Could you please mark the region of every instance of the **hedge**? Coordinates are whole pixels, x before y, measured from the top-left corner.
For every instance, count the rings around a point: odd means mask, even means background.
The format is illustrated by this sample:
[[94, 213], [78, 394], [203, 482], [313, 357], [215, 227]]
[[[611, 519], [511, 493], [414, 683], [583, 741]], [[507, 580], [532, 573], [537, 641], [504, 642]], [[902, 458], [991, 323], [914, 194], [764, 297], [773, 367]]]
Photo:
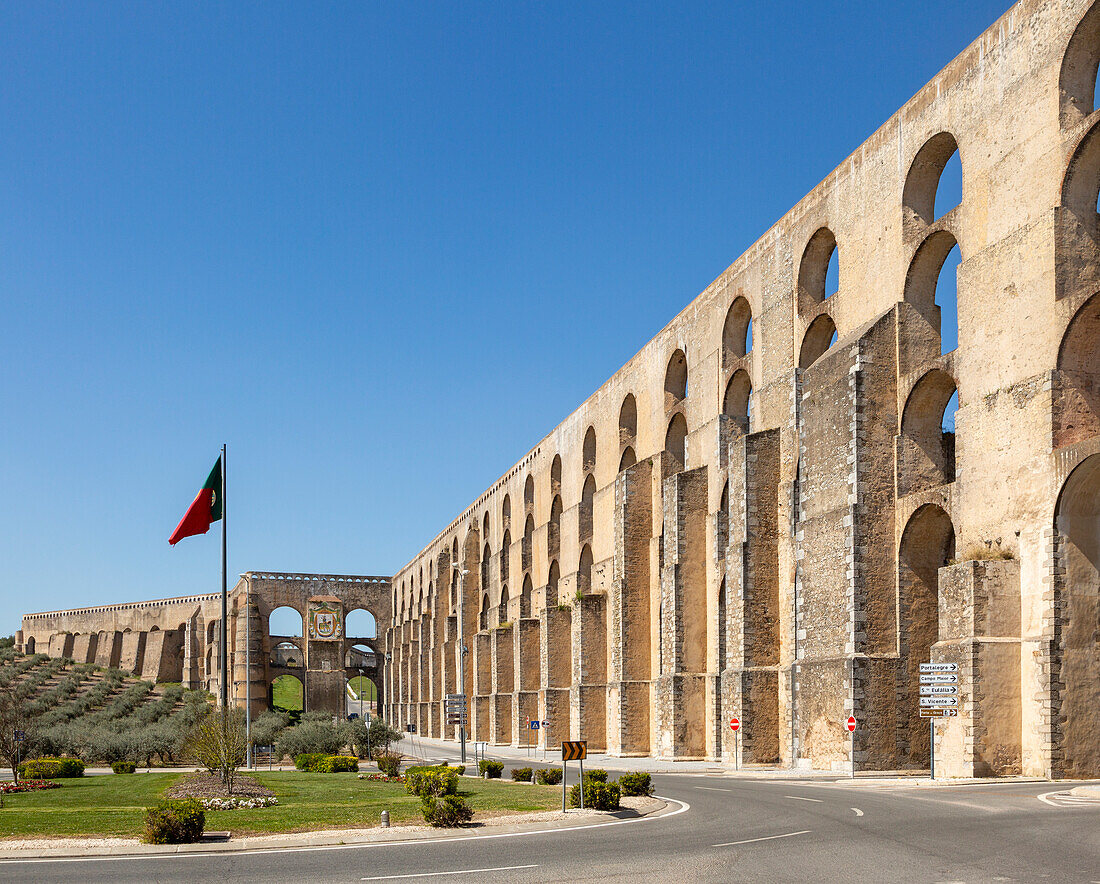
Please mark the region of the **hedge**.
[[562, 771], [557, 768], [543, 768], [535, 771], [535, 782], [542, 785], [559, 785], [562, 780]]
[[301, 753], [295, 759], [295, 766], [298, 770], [306, 772], [328, 773], [353, 772], [358, 771], [358, 759], [353, 756], [329, 755], [322, 753]]
[[532, 782], [533, 772], [532, 767], [526, 767], [524, 768], [513, 768], [511, 772], [511, 777], [513, 781], [520, 782]]
[[36, 779], [76, 778], [84, 776], [85, 764], [77, 758], [42, 758], [22, 762], [19, 766], [19, 776]]
[[133, 774], [136, 770], [136, 763], [129, 761], [117, 761], [112, 763], [111, 768], [115, 774]]
[[622, 796], [646, 796], [651, 795], [653, 791], [653, 787], [651, 783], [651, 777], [649, 773], [640, 772], [622, 774], [617, 781]]
[[473, 816], [473, 810], [466, 800], [456, 795], [445, 795], [441, 797], [427, 796], [422, 799], [422, 811], [425, 821], [434, 827], [458, 827], [470, 821]]
[[205, 814], [201, 803], [194, 798], [164, 800], [156, 808], [148, 808], [145, 816], [144, 841], [153, 844], [168, 844], [191, 843], [198, 841], [202, 836], [205, 825]]
[[[616, 783], [608, 784], [598, 780], [586, 779], [584, 783], [584, 808], [607, 811], [620, 809], [620, 788]], [[580, 807], [580, 793], [581, 785], [573, 785], [570, 791], [571, 807]]]
[[494, 761], [482, 758], [479, 762], [479, 771], [483, 776], [487, 775], [490, 778], [500, 778], [502, 774], [504, 766], [503, 762]]

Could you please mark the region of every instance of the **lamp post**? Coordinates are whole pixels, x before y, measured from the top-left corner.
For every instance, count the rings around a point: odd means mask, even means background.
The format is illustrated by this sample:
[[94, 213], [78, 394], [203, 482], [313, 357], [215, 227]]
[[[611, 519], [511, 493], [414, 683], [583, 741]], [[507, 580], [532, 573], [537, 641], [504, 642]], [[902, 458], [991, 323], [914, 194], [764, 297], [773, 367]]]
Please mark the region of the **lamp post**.
[[454, 562], [452, 566], [453, 571], [457, 572], [458, 582], [458, 637], [459, 651], [458, 674], [458, 693], [464, 698], [460, 708], [460, 722], [459, 726], [461, 747], [460, 754], [460, 763], [464, 765], [466, 761], [466, 730], [465, 726], [468, 712], [468, 699], [465, 694], [465, 657], [467, 650], [464, 641], [464, 625], [463, 620], [464, 606], [463, 602], [464, 594], [464, 579], [469, 573], [469, 569], [461, 569], [458, 563]]

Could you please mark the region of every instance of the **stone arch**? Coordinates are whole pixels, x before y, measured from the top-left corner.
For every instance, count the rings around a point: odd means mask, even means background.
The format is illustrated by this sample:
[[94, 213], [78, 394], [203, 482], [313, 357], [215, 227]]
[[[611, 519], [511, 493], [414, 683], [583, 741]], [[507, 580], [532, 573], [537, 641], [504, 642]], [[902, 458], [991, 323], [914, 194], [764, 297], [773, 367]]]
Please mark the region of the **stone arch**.
[[505, 583], [502, 587], [497, 617], [498, 617], [498, 623], [502, 623], [507, 622], [508, 618], [507, 611], [507, 607], [510, 600], [508, 587]]
[[1100, 435], [1100, 293], [1086, 302], [1076, 313], [1068, 325], [1060, 345], [1057, 364], [1058, 382], [1055, 397], [1053, 446], [1060, 448]]
[[954, 236], [946, 230], [932, 232], [919, 246], [910, 264], [905, 283], [904, 300], [914, 306], [933, 326], [941, 338], [941, 342], [958, 341], [957, 310], [951, 308], [957, 301], [957, 291], [947, 311], [944, 304], [937, 302], [937, 289], [944, 266], [952, 252], [958, 249], [958, 244]]
[[555, 495], [552, 502], [548, 530], [548, 559], [557, 559], [560, 555], [561, 533], [561, 522], [563, 507], [560, 495]]
[[593, 555], [589, 544], [584, 544], [581, 550], [578, 571], [578, 591], [582, 596], [592, 592]]
[[751, 350], [750, 338], [752, 319], [752, 308], [745, 296], [739, 296], [733, 302], [727, 312], [723, 326], [722, 347], [723, 370], [728, 369], [731, 362], [747, 355]]
[[636, 464], [637, 460], [633, 447], [628, 445], [624, 450], [620, 460], [619, 469], [620, 473]]
[[35, 653], [36, 642], [34, 637], [30, 636], [24, 644], [24, 649], [26, 654], [31, 655]]
[[483, 517], [482, 528], [482, 540], [487, 544], [489, 543], [490, 535], [490, 518], [488, 510], [486, 510]]
[[750, 399], [752, 388], [750, 377], [745, 370], [739, 369], [731, 377], [727, 384], [723, 400], [722, 413], [733, 420], [743, 433], [748, 433], [750, 429]]
[[562, 463], [560, 455], [555, 455], [551, 465], [550, 475], [551, 485], [551, 495], [561, 494], [562, 474]]
[[[273, 635], [288, 636], [304, 636], [304, 617], [301, 611], [291, 605], [282, 605], [273, 609], [268, 616], [268, 632]], [[213, 621], [211, 626], [216, 625]]]
[[582, 490], [581, 500], [579, 510], [579, 536], [582, 542], [592, 539], [593, 529], [593, 516], [594, 498], [596, 490], [596, 485], [594, 477], [590, 474], [586, 476]]
[[946, 409], [957, 391], [954, 379], [943, 370], [933, 369], [919, 379], [908, 396], [902, 415], [901, 430], [897, 452], [898, 475], [897, 479], [899, 495], [912, 494], [955, 481], [955, 434], [943, 428]]
[[672, 409], [687, 398], [688, 372], [687, 361], [683, 350], [677, 349], [669, 359], [666, 369], [664, 386], [666, 410]]
[[502, 529], [506, 530], [510, 527], [511, 507], [509, 494], [505, 494], [503, 500], [501, 510], [501, 521]]
[[727, 581], [723, 575], [720, 586], [717, 603], [717, 629], [716, 644], [717, 668], [719, 672], [728, 668], [727, 663]]
[[520, 618], [526, 618], [532, 616], [532, 606], [533, 586], [530, 574], [525, 574], [521, 590], [520, 605]]
[[484, 630], [488, 628], [488, 612], [490, 608], [490, 601], [488, 593], [484, 593], [482, 597], [481, 607], [479, 613], [479, 629]]
[[837, 329], [830, 315], [820, 314], [811, 324], [804, 335], [799, 357], [799, 368], [804, 370], [808, 368], [830, 349], [837, 336]]
[[582, 472], [590, 472], [594, 470], [596, 465], [596, 434], [593, 426], [589, 426], [584, 437], [582, 461]]
[[1094, 4], [1081, 19], [1068, 42], [1062, 61], [1060, 73], [1060, 109], [1062, 126], [1070, 126], [1091, 115], [1096, 108], [1096, 83], [1100, 53], [1100, 7]]
[[948, 164], [958, 153], [958, 145], [954, 136], [948, 132], [941, 132], [927, 141], [917, 154], [910, 167], [903, 190], [903, 206], [908, 213], [927, 224], [931, 224], [937, 217], [936, 207], [937, 197], [944, 171]]
[[546, 604], [550, 605], [558, 602], [558, 588], [560, 577], [560, 570], [557, 560], [551, 562], [548, 572], [547, 591]]
[[502, 585], [508, 581], [510, 568], [510, 551], [511, 539], [510, 530], [505, 529], [502, 540], [499, 565], [500, 573], [500, 577]]
[[670, 420], [666, 434], [665, 449], [674, 461], [672, 472], [678, 472], [686, 469], [686, 440], [688, 431], [686, 419], [682, 413], [677, 413]]
[[928, 728], [921, 726], [919, 715], [919, 665], [929, 661], [932, 647], [938, 639], [939, 571], [955, 558], [955, 532], [949, 515], [936, 504], [927, 504], [918, 508], [909, 519], [901, 537], [898, 556], [899, 653], [906, 666], [907, 699], [904, 705], [907, 712], [909, 752], [912, 764], [927, 765], [929, 758]]
[[534, 531], [534, 519], [532, 515], [528, 514], [525, 521], [521, 553], [521, 567], [524, 572], [529, 572], [532, 566], [533, 535]]
[[373, 613], [365, 607], [357, 606], [347, 611], [345, 615], [345, 635], [358, 638], [377, 638], [377, 619]]
[[304, 655], [302, 651], [302, 643], [289, 640], [284, 638], [274, 644], [271, 650], [271, 656], [270, 665], [291, 668], [302, 668], [304, 664]]
[[728, 479], [724, 484], [721, 492], [719, 509], [716, 515], [716, 530], [717, 554], [719, 558], [725, 558], [727, 549], [729, 545], [729, 484]]
[[483, 593], [487, 593], [489, 589], [491, 580], [491, 563], [492, 553], [488, 542], [486, 541], [483, 547], [482, 553], [480, 579], [481, 577], [481, 589]]
[[1098, 599], [1100, 595], [1100, 454], [1093, 454], [1082, 461], [1068, 476], [1059, 494], [1054, 518], [1057, 586], [1055, 607], [1059, 618], [1055, 631], [1055, 651], [1056, 671], [1051, 674], [1052, 682], [1061, 682], [1057, 740], [1063, 756], [1062, 775], [1083, 778], [1100, 776], [1100, 736], [1095, 725], [1095, 711], [1100, 702], [1100, 632], [1098, 628]]
[[533, 513], [535, 502], [535, 484], [532, 476], [528, 474], [525, 481], [524, 488], [524, 507], [525, 513]]
[[635, 440], [637, 433], [637, 403], [633, 394], [628, 393], [624, 398], [619, 415], [619, 439], [621, 445], [629, 444]]
[[823, 302], [837, 290], [833, 284], [840, 282], [830, 278], [829, 268], [835, 252], [838, 252], [836, 238], [829, 228], [821, 227], [811, 237], [803, 253], [799, 268], [798, 285], [800, 300], [813, 304], [819, 304]]
[[305, 712], [306, 704], [305, 686], [303, 680], [289, 673], [282, 673], [271, 681], [269, 702], [272, 709], [283, 710], [290, 712]]

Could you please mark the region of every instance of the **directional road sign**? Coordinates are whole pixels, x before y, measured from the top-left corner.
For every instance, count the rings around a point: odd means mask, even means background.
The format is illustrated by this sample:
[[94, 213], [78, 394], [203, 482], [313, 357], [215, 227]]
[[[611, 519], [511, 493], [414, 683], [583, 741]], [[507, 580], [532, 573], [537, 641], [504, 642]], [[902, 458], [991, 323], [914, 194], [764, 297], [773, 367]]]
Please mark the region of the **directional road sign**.
[[735, 732], [739, 730], [740, 726], [740, 721], [738, 717], [732, 717], [729, 723], [729, 727]]
[[922, 663], [920, 666], [920, 673], [950, 673], [958, 671], [958, 664], [954, 663]]
[[933, 696], [931, 697], [923, 696], [919, 698], [921, 707], [956, 707], [958, 704], [958, 698], [954, 696]]
[[461, 693], [456, 694], [447, 694], [445, 697], [446, 700], [460, 700], [465, 701], [465, 694]]
[[920, 673], [920, 684], [956, 684], [958, 681], [958, 676], [954, 673]]
[[584, 760], [587, 756], [587, 741], [564, 741], [562, 744], [562, 761], [579, 760]]
[[846, 723], [847, 730], [850, 732], [855, 732], [857, 722], [854, 716], [849, 716]]
[[25, 739], [25, 735], [24, 731], [20, 730], [14, 730], [14, 740], [17, 742], [23, 742]]
[[957, 708], [922, 708], [919, 710], [921, 718], [936, 718], [957, 717]]
[[919, 690], [920, 696], [955, 695], [958, 693], [958, 688], [954, 685], [922, 685]]

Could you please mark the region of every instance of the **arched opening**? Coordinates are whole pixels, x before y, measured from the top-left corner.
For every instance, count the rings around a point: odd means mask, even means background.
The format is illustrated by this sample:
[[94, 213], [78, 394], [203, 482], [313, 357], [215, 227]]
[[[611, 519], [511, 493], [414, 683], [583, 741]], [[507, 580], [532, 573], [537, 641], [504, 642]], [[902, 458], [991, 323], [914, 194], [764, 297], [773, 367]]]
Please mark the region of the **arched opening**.
[[1059, 496], [1055, 516], [1057, 573], [1059, 582], [1055, 605], [1061, 625], [1058, 635], [1060, 658], [1059, 672], [1051, 678], [1063, 684], [1060, 694], [1061, 748], [1064, 754], [1064, 774], [1068, 777], [1095, 777], [1100, 775], [1100, 739], [1095, 726], [1096, 709], [1100, 706], [1100, 633], [1097, 628], [1100, 593], [1100, 455], [1095, 454], [1087, 458], [1070, 473]]
[[489, 590], [491, 573], [490, 573], [492, 553], [487, 541], [483, 548], [481, 564], [481, 591], [486, 592]]
[[836, 341], [837, 330], [831, 317], [823, 313], [813, 321], [804, 336], [799, 357], [799, 367], [804, 370], [808, 368], [822, 356]]
[[529, 514], [525, 521], [524, 531], [521, 551], [522, 569], [525, 572], [530, 570], [532, 566], [532, 555], [533, 543], [534, 521], [533, 517]]
[[627, 394], [623, 401], [620, 411], [619, 420], [619, 436], [620, 444], [629, 444], [635, 439], [637, 432], [637, 404], [633, 394]]
[[490, 606], [490, 601], [487, 593], [482, 596], [481, 608], [479, 614], [479, 629], [484, 630], [488, 628], [488, 613]]
[[[293, 608], [286, 605], [273, 609], [268, 620], [268, 631], [270, 635], [289, 636], [302, 636], [304, 632], [303, 614]], [[211, 631], [215, 627], [217, 623], [211, 623]], [[209, 641], [214, 641], [212, 633]]]
[[723, 368], [727, 368], [731, 361], [745, 356], [752, 350], [751, 335], [752, 312], [750, 304], [744, 296], [735, 299], [727, 312], [723, 328]]
[[509, 593], [507, 585], [503, 585], [501, 593], [501, 597], [497, 612], [498, 624], [508, 622], [508, 617], [507, 610], [510, 599]]
[[955, 435], [953, 430], [946, 430], [945, 425], [949, 420], [953, 427], [954, 415], [947, 410], [954, 400], [957, 404], [957, 390], [953, 377], [940, 370], [933, 370], [924, 375], [915, 385], [906, 402], [902, 417], [901, 434], [897, 451], [898, 477], [898, 493], [903, 496], [953, 482], [955, 478]]
[[348, 716], [356, 716], [368, 722], [374, 713], [378, 695], [376, 685], [368, 676], [357, 674], [348, 679], [346, 683], [347, 711]]
[[806, 246], [800, 264], [798, 280], [800, 299], [813, 304], [820, 303], [839, 290], [839, 253], [835, 236], [828, 228], [823, 227], [816, 231]]
[[719, 672], [727, 668], [727, 601], [726, 580], [723, 576], [721, 583], [718, 597], [717, 612], [717, 668]]
[[917, 154], [910, 168], [903, 191], [903, 206], [923, 223], [931, 223], [961, 203], [962, 189], [962, 172], [957, 143], [953, 135], [944, 131], [929, 139]]
[[1058, 358], [1058, 382], [1055, 395], [1054, 418], [1054, 448], [1061, 448], [1100, 435], [1100, 295], [1095, 295], [1079, 309], [1069, 324], [1061, 342]]
[[552, 502], [548, 531], [548, 558], [555, 559], [560, 557], [561, 525], [561, 520], [563, 509], [561, 496], [556, 494]]
[[501, 514], [501, 518], [502, 528], [507, 529], [510, 527], [510, 519], [511, 513], [510, 496], [506, 494], [503, 500]]
[[360, 669], [359, 668], [365, 669], [374, 667], [377, 662], [376, 654], [371, 646], [363, 643], [357, 643], [349, 647], [345, 655], [344, 668]]
[[957, 274], [961, 258], [956, 240], [950, 232], [940, 230], [933, 233], [917, 249], [907, 274], [904, 298], [925, 316], [941, 336], [941, 353], [952, 352], [958, 345]]
[[591, 539], [593, 531], [593, 510], [596, 487], [595, 481], [592, 475], [588, 475], [584, 483], [579, 511], [579, 536], [583, 542]]
[[501, 546], [499, 567], [500, 569], [500, 577], [502, 585], [508, 581], [510, 574], [510, 550], [511, 542], [510, 531], [506, 529], [504, 532]]
[[686, 441], [688, 430], [686, 420], [682, 413], [676, 413], [669, 424], [666, 434], [665, 449], [669, 454], [674, 462], [672, 472], [678, 472], [686, 469]]
[[530, 574], [525, 574], [522, 588], [520, 602], [520, 618], [529, 618], [532, 614], [532, 605], [533, 587]]
[[593, 558], [590, 546], [586, 543], [582, 548], [580, 557], [578, 573], [578, 594], [585, 595], [590, 593], [592, 589], [592, 580]]
[[1079, 23], [1068, 43], [1063, 59], [1060, 74], [1061, 120], [1063, 126], [1070, 126], [1090, 115], [1096, 108], [1096, 86], [1098, 67], [1100, 60], [1100, 7], [1093, 5]]
[[488, 511], [486, 511], [483, 516], [482, 533], [482, 538], [485, 543], [488, 544], [490, 536], [490, 519]]
[[347, 613], [345, 619], [345, 634], [352, 637], [363, 638], [377, 638], [376, 618], [368, 610], [361, 608], [356, 608]]
[[685, 399], [687, 395], [687, 368], [686, 357], [683, 351], [678, 349], [671, 356], [666, 369], [664, 389], [665, 393], [665, 404], [666, 410], [674, 407]]
[[955, 536], [951, 520], [945, 511], [936, 505], [929, 504], [918, 508], [910, 518], [902, 535], [898, 556], [899, 578], [899, 607], [903, 614], [899, 622], [902, 656], [906, 663], [908, 679], [908, 716], [910, 759], [912, 763], [921, 766], [927, 765], [929, 760], [928, 730], [919, 717], [919, 665], [930, 660], [932, 646], [938, 639], [938, 572], [955, 558]]
[[596, 460], [596, 437], [594, 428], [589, 426], [584, 437], [582, 465], [582, 472], [589, 472], [595, 470]]
[[553, 604], [558, 602], [558, 588], [560, 577], [560, 569], [557, 561], [552, 561], [548, 572], [547, 591], [547, 604]]
[[271, 692], [271, 705], [274, 710], [291, 713], [301, 713], [305, 707], [305, 698], [303, 682], [295, 676], [290, 674], [281, 674], [272, 681]]
[[[215, 634], [218, 621], [214, 620], [207, 625], [207, 636], [206, 640], [208, 645], [214, 644], [215, 638]], [[270, 617], [269, 619], [269, 634], [276, 632], [271, 628]], [[297, 634], [301, 636], [300, 616], [299, 619], [299, 630]], [[294, 633], [282, 633], [285, 634], [296, 634]], [[131, 630], [127, 629], [125, 631], [129, 632]]]
[[722, 413], [733, 420], [742, 433], [748, 433], [750, 429], [750, 397], [752, 390], [751, 381], [747, 372], [742, 369], [735, 372], [728, 382], [723, 399]]
[[529, 473], [525, 480], [524, 491], [524, 509], [526, 513], [530, 513], [534, 510], [535, 496], [535, 490], [534, 479]]
[[28, 655], [33, 655], [35, 652], [36, 642], [34, 636], [28, 638], [24, 644], [25, 653]]
[[280, 641], [272, 647], [270, 665], [288, 668], [302, 668], [304, 661], [304, 657], [298, 644], [288, 641]]
[[619, 469], [620, 473], [636, 464], [636, 456], [634, 450], [631, 446], [627, 446], [622, 455], [620, 460]]
[[551, 484], [551, 495], [560, 494], [561, 490], [562, 476], [562, 464], [560, 455], [555, 455], [552, 462], [550, 474]]
[[721, 493], [719, 510], [716, 516], [716, 532], [717, 554], [720, 559], [725, 558], [729, 542], [729, 485], [728, 480], [724, 485]]

